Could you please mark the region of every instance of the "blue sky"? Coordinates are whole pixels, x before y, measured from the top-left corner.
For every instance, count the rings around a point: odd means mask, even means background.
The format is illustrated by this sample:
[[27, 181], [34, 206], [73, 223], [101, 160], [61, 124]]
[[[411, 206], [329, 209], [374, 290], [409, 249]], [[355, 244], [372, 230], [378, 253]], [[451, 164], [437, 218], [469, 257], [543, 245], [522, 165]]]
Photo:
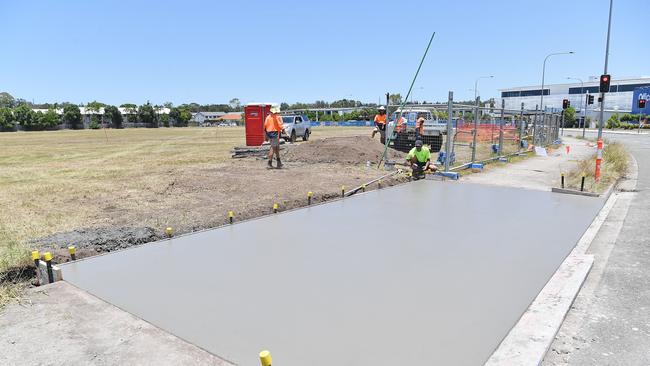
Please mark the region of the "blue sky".
[[[237, 96], [241, 101], [308, 102], [321, 99], [329, 101], [344, 98], [376, 102], [385, 91], [405, 93], [432, 31], [437, 32], [415, 88], [415, 99], [445, 100], [448, 90], [454, 91], [456, 100], [473, 98], [474, 79], [482, 75], [495, 75], [494, 79], [481, 81], [479, 89], [483, 98], [496, 97], [498, 88], [540, 84], [543, 58], [550, 52], [572, 50], [577, 54], [551, 58], [547, 67], [547, 83], [562, 83], [568, 75], [585, 79], [603, 72], [608, 0], [403, 1], [240, 1], [76, 1], [26, 1], [0, 0], [0, 32], [3, 36], [0, 51], [0, 90], [36, 102], [66, 101], [84, 103], [94, 100], [115, 104], [171, 101], [176, 104], [194, 101], [201, 103], [223, 103]], [[647, 38], [648, 2], [641, 0], [615, 0], [609, 69], [614, 78], [632, 76], [650, 75], [650, 49]]]

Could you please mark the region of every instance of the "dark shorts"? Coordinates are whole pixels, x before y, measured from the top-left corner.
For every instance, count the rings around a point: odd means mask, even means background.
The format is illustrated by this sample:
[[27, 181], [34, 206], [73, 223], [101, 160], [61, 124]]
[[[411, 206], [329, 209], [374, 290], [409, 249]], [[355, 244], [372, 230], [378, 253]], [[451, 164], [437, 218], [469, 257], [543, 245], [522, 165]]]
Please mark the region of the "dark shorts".
[[385, 131], [386, 127], [386, 125], [381, 123], [376, 123], [376, 125], [377, 129], [381, 131]]
[[279, 135], [278, 131], [266, 131], [266, 135], [272, 147], [279, 146]]

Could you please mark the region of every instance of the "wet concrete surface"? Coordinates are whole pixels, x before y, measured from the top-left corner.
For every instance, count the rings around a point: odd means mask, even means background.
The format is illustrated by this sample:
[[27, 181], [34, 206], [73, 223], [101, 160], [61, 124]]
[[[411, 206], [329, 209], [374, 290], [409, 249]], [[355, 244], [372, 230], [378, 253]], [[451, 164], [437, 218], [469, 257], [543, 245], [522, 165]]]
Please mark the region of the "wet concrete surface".
[[532, 301], [581, 236], [603, 204], [602, 199], [512, 188], [445, 182], [420, 181], [320, 205], [99, 256], [61, 266], [65, 280], [153, 324], [238, 365], [259, 365], [257, 354], [262, 349], [270, 349], [276, 363], [286, 366], [321, 365], [482, 365]]

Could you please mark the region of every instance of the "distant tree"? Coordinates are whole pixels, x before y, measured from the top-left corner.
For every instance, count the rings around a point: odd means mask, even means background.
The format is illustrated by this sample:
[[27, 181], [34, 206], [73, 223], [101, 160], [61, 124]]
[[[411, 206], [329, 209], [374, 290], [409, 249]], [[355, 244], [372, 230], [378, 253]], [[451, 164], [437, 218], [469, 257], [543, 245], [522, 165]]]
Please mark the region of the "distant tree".
[[238, 98], [234, 98], [229, 101], [229, 106], [232, 110], [236, 110], [236, 111], [240, 110], [241, 104], [239, 99]]
[[158, 127], [156, 115], [155, 111], [152, 105], [148, 102], [145, 104], [140, 106], [137, 113], [139, 121], [151, 127]]
[[40, 121], [40, 125], [41, 125], [43, 129], [52, 128], [57, 127], [60, 123], [60, 117], [57, 113], [56, 110], [51, 108], [47, 112], [43, 114]]
[[0, 107], [0, 129], [13, 129], [15, 125], [15, 122], [13, 114], [10, 108], [6, 107]]
[[290, 109], [290, 105], [288, 103], [283, 102], [280, 106], [281, 110], [288, 110]]
[[126, 103], [119, 106], [124, 109], [127, 115], [127, 120], [132, 123], [137, 123], [137, 115], [138, 109], [137, 105], [130, 103]]
[[571, 128], [575, 126], [576, 122], [576, 110], [572, 107], [568, 107], [564, 112], [564, 127], [566, 127]]
[[92, 129], [99, 129], [101, 128], [101, 124], [99, 122], [99, 117], [96, 115], [92, 115], [89, 125], [89, 128]]
[[173, 103], [171, 102], [167, 102], [163, 103], [163, 104], [165, 108], [169, 108], [169, 109], [173, 108]]
[[402, 102], [402, 98], [400, 93], [396, 93], [398, 94], [390, 94], [389, 97], [390, 104], [394, 105], [401, 104]]
[[161, 114], [159, 118], [162, 123], [164, 127], [170, 127], [170, 118], [169, 114]]
[[73, 104], [68, 104], [64, 106], [63, 115], [63, 121], [70, 125], [71, 129], [77, 129], [81, 123], [82, 116], [81, 115], [80, 110], [78, 106]]
[[191, 118], [191, 113], [187, 108], [176, 107], [171, 109], [169, 116], [174, 122], [174, 126], [181, 127], [187, 127], [188, 123]]
[[109, 105], [104, 107], [104, 115], [110, 122], [113, 128], [122, 128], [123, 120], [122, 114], [116, 106]]
[[15, 100], [13, 96], [10, 94], [6, 92], [0, 92], [0, 108], [13, 108], [15, 104]]
[[32, 109], [26, 104], [22, 104], [15, 108], [13, 112], [15, 122], [20, 125], [28, 129], [32, 128], [35, 124], [35, 120], [36, 116]]

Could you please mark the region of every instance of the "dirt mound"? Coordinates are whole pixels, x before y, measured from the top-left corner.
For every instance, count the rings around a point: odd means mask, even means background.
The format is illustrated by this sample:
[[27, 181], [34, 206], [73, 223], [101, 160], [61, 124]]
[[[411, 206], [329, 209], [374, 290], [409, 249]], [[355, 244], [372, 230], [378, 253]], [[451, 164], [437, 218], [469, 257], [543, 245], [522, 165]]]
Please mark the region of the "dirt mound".
[[103, 252], [108, 252], [154, 241], [162, 238], [153, 228], [147, 227], [101, 227], [99, 228], [91, 228], [79, 229], [68, 232], [58, 233], [31, 241], [30, 245], [35, 248], [51, 250], [56, 263], [68, 261], [67, 246], [75, 246], [77, 249], [77, 257], [81, 258], [97, 254]]
[[[378, 139], [373, 139], [367, 136], [355, 136], [351, 137], [335, 137], [312, 141], [288, 148], [282, 157], [287, 161], [297, 161], [311, 163], [329, 163], [352, 164], [365, 164], [368, 160], [372, 163], [377, 163], [384, 152], [384, 145], [380, 143]], [[405, 154], [389, 148], [387, 153], [389, 160], [404, 160]]]

